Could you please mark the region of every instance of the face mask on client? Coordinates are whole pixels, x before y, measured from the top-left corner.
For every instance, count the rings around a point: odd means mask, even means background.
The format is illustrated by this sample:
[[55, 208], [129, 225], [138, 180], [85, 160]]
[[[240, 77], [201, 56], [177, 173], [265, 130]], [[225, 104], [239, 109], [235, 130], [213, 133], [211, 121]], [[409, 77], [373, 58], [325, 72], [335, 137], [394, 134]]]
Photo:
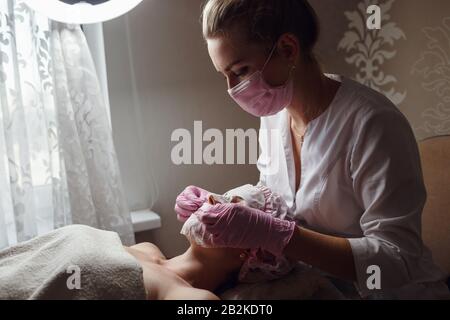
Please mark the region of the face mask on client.
[[229, 94], [242, 109], [251, 114], [257, 117], [262, 117], [275, 115], [287, 107], [291, 102], [293, 94], [293, 82], [292, 71], [295, 67], [294, 65], [284, 86], [274, 87], [266, 82], [263, 77], [263, 73], [268, 63], [272, 57], [277, 46], [276, 43], [262, 69], [262, 70], [256, 72], [247, 79], [243, 81], [228, 91]]
[[[292, 217], [289, 208], [281, 196], [273, 192], [268, 188], [261, 184], [254, 186], [248, 184], [229, 191], [222, 195], [214, 194], [210, 193], [208, 198], [215, 203], [223, 203], [238, 202], [243, 205], [258, 209], [279, 219], [292, 221]], [[280, 256], [276, 257], [269, 253], [259, 249], [248, 250], [247, 257], [242, 266], [239, 272], [239, 281], [250, 283], [263, 282], [280, 278], [289, 273], [297, 264], [294, 260], [290, 260], [284, 256]], [[188, 220], [184, 223], [180, 233], [186, 236], [191, 242], [195, 243], [199, 246], [207, 248], [215, 248], [214, 244], [214, 235], [206, 230], [196, 214], [192, 214]], [[208, 203], [204, 205], [212, 205]]]

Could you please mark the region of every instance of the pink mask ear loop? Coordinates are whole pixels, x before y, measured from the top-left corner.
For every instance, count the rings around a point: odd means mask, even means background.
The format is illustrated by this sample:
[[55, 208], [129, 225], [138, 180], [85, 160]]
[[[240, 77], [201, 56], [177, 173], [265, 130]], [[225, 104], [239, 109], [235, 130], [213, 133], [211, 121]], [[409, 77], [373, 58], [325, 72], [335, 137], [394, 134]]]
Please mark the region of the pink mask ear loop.
[[[272, 49], [262, 69], [261, 70], [261, 74], [263, 73], [267, 65], [270, 61], [274, 53], [276, 48], [277, 48], [277, 44], [276, 42]], [[295, 64], [293, 64], [289, 72], [289, 74], [288, 78], [286, 82], [287, 83], [292, 75], [292, 73], [296, 68]]]
[[276, 48], [277, 48], [277, 44], [276, 42], [272, 49], [262, 69], [261, 68], [261, 72], [262, 74], [265, 69], [267, 65], [270, 61], [274, 53]]

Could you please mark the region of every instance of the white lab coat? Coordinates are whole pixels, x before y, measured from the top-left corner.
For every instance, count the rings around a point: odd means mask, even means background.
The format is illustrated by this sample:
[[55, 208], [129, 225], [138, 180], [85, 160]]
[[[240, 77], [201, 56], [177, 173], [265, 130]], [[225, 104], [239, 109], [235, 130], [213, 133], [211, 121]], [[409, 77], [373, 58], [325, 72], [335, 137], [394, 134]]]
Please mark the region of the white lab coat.
[[[433, 262], [429, 250], [424, 246], [421, 236], [421, 215], [426, 200], [426, 196], [417, 144], [409, 123], [400, 111], [383, 95], [350, 79], [333, 75], [326, 75], [343, 83], [329, 108], [320, 116], [308, 124], [301, 155], [301, 179], [299, 191], [295, 191], [295, 167], [288, 114], [285, 110], [274, 116], [262, 118], [260, 140], [261, 155], [258, 161], [261, 182], [284, 197], [298, 223], [308, 228], [323, 233], [348, 238], [352, 247], [357, 275], [356, 287], [363, 297], [394, 298], [406, 299], [450, 297], [447, 287], [442, 281], [444, 275]], [[368, 267], [373, 265], [378, 266], [381, 272], [381, 290], [370, 290], [366, 284], [369, 278]]]

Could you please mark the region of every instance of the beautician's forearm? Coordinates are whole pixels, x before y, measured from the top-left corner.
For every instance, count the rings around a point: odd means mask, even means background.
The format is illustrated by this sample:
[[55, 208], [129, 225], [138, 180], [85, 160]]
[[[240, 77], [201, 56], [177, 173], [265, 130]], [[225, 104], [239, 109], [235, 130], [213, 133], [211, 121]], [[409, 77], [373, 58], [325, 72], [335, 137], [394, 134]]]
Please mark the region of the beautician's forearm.
[[351, 281], [356, 281], [356, 273], [352, 251], [349, 241], [347, 239], [330, 236], [322, 234], [299, 227], [297, 227], [290, 241], [284, 251], [285, 255], [292, 259], [301, 261], [311, 265], [331, 274], [339, 278]]

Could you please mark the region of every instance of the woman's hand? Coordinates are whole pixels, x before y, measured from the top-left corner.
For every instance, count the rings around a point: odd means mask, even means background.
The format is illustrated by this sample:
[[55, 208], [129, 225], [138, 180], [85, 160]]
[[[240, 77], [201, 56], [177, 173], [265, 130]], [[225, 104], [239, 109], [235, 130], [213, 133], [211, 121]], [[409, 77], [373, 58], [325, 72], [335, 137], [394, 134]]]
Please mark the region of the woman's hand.
[[196, 214], [205, 227], [205, 230], [213, 235], [213, 245], [219, 247], [226, 247], [248, 249], [255, 249], [260, 248], [278, 256], [282, 254], [284, 249], [290, 240], [294, 232], [296, 226], [295, 222], [278, 219], [262, 211], [245, 206], [238, 203], [216, 204], [218, 205], [205, 204], [198, 210]]
[[180, 222], [184, 222], [206, 202], [209, 192], [205, 190], [195, 186], [188, 186], [176, 199], [175, 211], [177, 212], [177, 217]]

